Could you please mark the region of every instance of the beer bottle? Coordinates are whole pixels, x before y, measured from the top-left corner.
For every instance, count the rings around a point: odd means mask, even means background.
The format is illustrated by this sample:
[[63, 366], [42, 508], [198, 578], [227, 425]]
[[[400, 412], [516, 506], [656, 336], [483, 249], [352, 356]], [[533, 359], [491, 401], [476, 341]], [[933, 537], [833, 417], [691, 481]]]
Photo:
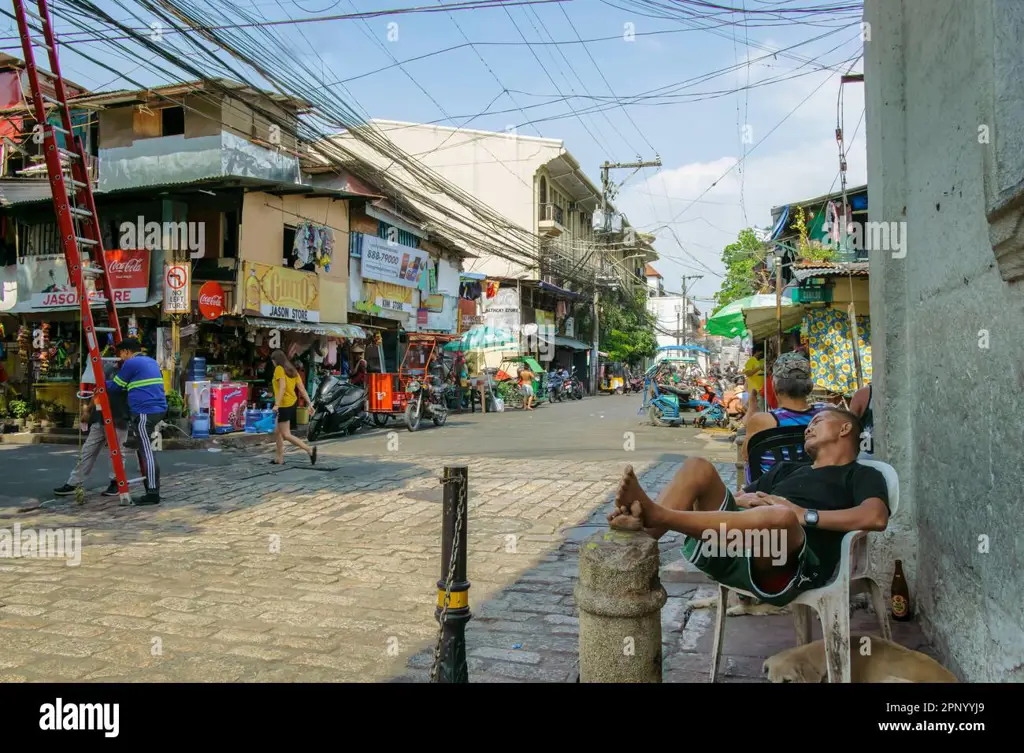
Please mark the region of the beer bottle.
[[891, 586], [891, 617], [897, 621], [908, 621], [912, 617], [909, 590], [903, 571], [901, 560], [896, 560], [894, 573]]

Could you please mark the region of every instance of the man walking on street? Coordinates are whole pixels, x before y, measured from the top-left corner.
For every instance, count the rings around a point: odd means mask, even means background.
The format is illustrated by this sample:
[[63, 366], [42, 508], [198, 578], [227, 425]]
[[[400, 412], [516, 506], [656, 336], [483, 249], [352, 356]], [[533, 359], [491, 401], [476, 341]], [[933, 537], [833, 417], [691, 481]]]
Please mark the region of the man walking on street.
[[107, 380], [107, 388], [112, 398], [120, 391], [126, 391], [130, 416], [130, 427], [138, 444], [137, 454], [141, 468], [144, 472], [146, 493], [141, 499], [134, 501], [136, 505], [159, 505], [159, 468], [152, 451], [150, 432], [167, 413], [167, 404], [162, 373], [156, 360], [142, 354], [142, 347], [137, 339], [129, 338], [114, 346], [123, 364], [118, 374], [111, 380]]
[[[97, 460], [103, 452], [108, 450], [103, 421], [103, 415], [98, 402], [94, 401], [89, 413], [87, 437], [81, 449], [81, 456], [79, 462], [64, 485], [54, 490], [56, 496], [68, 496], [75, 493], [76, 487], [80, 486], [91, 473]], [[122, 458], [126, 457], [124, 445], [128, 430], [128, 415], [127, 404], [122, 393], [109, 395], [114, 425]], [[112, 470], [109, 476], [110, 482], [106, 490], [102, 492], [103, 496], [118, 496], [118, 486]], [[118, 370], [111, 363], [104, 366], [106, 379], [112, 379]]]

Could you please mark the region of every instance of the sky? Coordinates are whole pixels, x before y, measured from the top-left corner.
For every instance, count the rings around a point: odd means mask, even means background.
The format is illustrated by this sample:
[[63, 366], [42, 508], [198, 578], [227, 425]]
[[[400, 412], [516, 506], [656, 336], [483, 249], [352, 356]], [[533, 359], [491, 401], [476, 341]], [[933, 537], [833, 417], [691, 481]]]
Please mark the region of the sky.
[[[866, 184], [866, 169], [863, 83], [840, 84], [840, 73], [863, 71], [860, 12], [821, 13], [810, 22], [736, 12], [709, 19], [683, 16], [695, 6], [671, 0], [655, 5], [637, 0], [568, 0], [541, 4], [385, 15], [374, 18], [327, 20], [322, 17], [388, 9], [439, 6], [452, 0], [236, 0], [192, 0], [192, 5], [232, 23], [244, 21], [231, 5], [259, 21], [316, 18], [316, 22], [273, 26], [294, 54], [287, 62], [267, 56], [266, 64], [304, 65], [338, 97], [366, 117], [448, 125], [561, 139], [595, 184], [600, 185], [600, 163], [661, 159], [662, 167], [612, 171], [621, 185], [615, 203], [635, 228], [657, 234], [658, 268], [669, 291], [680, 291], [683, 275], [703, 275], [687, 283], [701, 310], [709, 313], [722, 276], [721, 251], [745, 227], [771, 227], [773, 207], [839, 190], [839, 154], [834, 131], [841, 115], [847, 146], [847, 186]], [[167, 83], [175, 78], [149, 69], [151, 55], [126, 56], [106, 40], [61, 44], [61, 68], [66, 78], [98, 91]], [[823, 5], [819, 0], [718, 0], [718, 4], [752, 12]], [[112, 16], [140, 29], [153, 21], [132, 3], [96, 2]], [[10, 18], [0, 17], [6, 53], [21, 57]], [[58, 2], [57, 34], [79, 30], [60, 18]], [[109, 65], [113, 72], [84, 59], [79, 51]]]

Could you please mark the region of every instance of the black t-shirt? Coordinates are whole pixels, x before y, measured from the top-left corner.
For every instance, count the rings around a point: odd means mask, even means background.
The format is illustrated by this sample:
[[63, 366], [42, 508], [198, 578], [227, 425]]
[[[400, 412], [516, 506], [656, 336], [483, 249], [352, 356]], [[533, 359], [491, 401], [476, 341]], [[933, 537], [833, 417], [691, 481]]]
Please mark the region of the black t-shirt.
[[[757, 480], [744, 488], [747, 493], [759, 491], [784, 498], [805, 509], [824, 511], [851, 509], [871, 498], [881, 498], [888, 510], [889, 502], [885, 478], [878, 470], [855, 461], [846, 465], [815, 468], [809, 463], [779, 462]], [[834, 570], [840, 556], [840, 546], [844, 533], [812, 527], [804, 527], [808, 545], [822, 561], [823, 569], [827, 571]]]

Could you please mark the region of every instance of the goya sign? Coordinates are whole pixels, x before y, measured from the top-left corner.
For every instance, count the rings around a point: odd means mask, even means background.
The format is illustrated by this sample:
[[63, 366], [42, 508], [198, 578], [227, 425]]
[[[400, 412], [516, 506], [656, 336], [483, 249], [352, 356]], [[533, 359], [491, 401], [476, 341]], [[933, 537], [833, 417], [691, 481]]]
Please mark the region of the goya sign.
[[282, 267], [245, 262], [243, 268], [244, 310], [246, 314], [259, 315], [264, 317], [316, 323], [320, 323], [319, 300], [319, 281], [316, 274]]

